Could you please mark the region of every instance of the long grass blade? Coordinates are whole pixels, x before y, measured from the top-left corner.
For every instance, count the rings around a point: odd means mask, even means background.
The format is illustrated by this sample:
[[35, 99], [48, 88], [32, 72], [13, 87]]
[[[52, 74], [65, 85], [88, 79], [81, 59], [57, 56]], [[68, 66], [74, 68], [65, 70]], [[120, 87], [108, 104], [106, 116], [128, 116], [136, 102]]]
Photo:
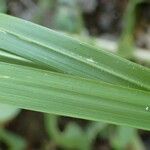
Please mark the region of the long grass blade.
[[150, 90], [150, 69], [145, 68], [141, 66], [114, 55], [95, 48], [79, 41], [73, 39], [65, 35], [51, 30], [34, 24], [20, 19], [2, 14], [0, 14], [0, 48], [6, 51], [17, 55], [34, 62], [36, 64], [43, 65], [47, 67], [56, 69], [57, 71], [79, 76], [95, 79], [99, 79], [103, 81], [111, 83], [128, 87], [134, 87], [139, 89]]
[[96, 80], [93, 80], [66, 75], [38, 69], [34, 69], [30, 67], [25, 67], [18, 65], [9, 64], [0, 62], [0, 103], [9, 104], [17, 106], [22, 108], [27, 109], [44, 112], [75, 117], [92, 120], [99, 121], [105, 121], [110, 123], [130, 125], [131, 126], [150, 130], [150, 113], [149, 109], [150, 103], [149, 99], [150, 97], [150, 92], [146, 92], [134, 89], [120, 87]]

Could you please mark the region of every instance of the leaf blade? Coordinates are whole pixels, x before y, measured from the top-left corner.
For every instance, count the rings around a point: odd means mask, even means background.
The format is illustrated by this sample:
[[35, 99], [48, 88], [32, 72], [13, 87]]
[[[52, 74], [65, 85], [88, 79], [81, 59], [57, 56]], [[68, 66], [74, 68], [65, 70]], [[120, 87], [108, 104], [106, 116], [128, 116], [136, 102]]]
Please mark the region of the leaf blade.
[[22, 108], [27, 109], [49, 113], [81, 118], [98, 121], [103, 121], [111, 123], [119, 124], [123, 124], [135, 127], [146, 129], [150, 129], [150, 119], [149, 121], [150, 113], [145, 108], [150, 105], [149, 96], [150, 98], [150, 93], [148, 92], [116, 86], [95, 80], [92, 80], [70, 76], [58, 73], [55, 73], [48, 71], [15, 65], [3, 63], [0, 63], [0, 102], [2, 103], [14, 105]]
[[14, 53], [32, 61], [36, 63], [40, 63], [47, 66], [53, 67], [59, 71], [79, 76], [97, 79], [103, 80], [103, 81], [119, 85], [128, 86], [132, 87], [146, 90], [150, 90], [150, 78], [149, 80], [150, 73], [150, 69], [148, 69], [111, 54], [97, 49], [79, 41], [73, 39], [57, 32], [48, 29], [34, 24], [29, 22], [14, 18], [6, 15], [0, 14], [0, 43], [1, 41], [0, 47], [10, 52]]

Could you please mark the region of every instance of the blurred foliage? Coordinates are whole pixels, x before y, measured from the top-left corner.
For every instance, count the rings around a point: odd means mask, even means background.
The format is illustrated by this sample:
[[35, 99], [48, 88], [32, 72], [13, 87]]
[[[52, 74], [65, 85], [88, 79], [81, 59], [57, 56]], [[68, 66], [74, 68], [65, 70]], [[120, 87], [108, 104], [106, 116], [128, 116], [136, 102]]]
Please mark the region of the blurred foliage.
[[70, 1], [64, 0], [58, 0], [57, 5], [56, 11], [54, 16], [53, 23], [54, 29], [65, 31], [66, 31], [70, 33], [80, 33], [83, 29], [83, 22], [81, 14], [81, 11], [76, 0], [68, 0]]
[[24, 150], [25, 149], [27, 144], [26, 143], [21, 137], [14, 134], [6, 130], [2, 129], [0, 129], [0, 140], [7, 144], [8, 149], [11, 150]]
[[136, 20], [136, 8], [137, 4], [138, 4], [142, 2], [142, 0], [130, 0], [128, 4], [127, 8], [124, 14], [123, 21], [123, 25], [122, 34], [120, 38], [120, 41], [118, 47], [118, 54], [124, 57], [128, 58], [132, 58], [132, 56], [134, 48], [134, 32]]
[[114, 134], [114, 135], [111, 136], [111, 140], [112, 146], [113, 146], [115, 150], [127, 149], [134, 150], [143, 150], [145, 149], [140, 139], [139, 138], [138, 133], [137, 135], [137, 130], [133, 128], [121, 126], [118, 126]]
[[6, 12], [7, 8], [6, 4], [6, 0], [0, 0], [0, 12]]
[[94, 122], [90, 123], [89, 124], [84, 130], [77, 124], [72, 122], [68, 124], [64, 131], [62, 133], [58, 127], [58, 122], [57, 124], [58, 117], [53, 115], [47, 115], [46, 118], [46, 127], [50, 137], [54, 140], [55, 143], [64, 148], [70, 150], [70, 149], [85, 150], [90, 150], [92, 147], [92, 143], [95, 139], [98, 134], [107, 126], [107, 124]]
[[37, 4], [37, 6], [34, 14], [35, 14], [34, 16], [33, 14], [32, 21], [39, 24], [42, 24], [44, 20], [44, 16], [47, 11], [51, 9], [53, 9], [53, 7], [55, 3], [55, 1], [53, 0], [39, 0]]

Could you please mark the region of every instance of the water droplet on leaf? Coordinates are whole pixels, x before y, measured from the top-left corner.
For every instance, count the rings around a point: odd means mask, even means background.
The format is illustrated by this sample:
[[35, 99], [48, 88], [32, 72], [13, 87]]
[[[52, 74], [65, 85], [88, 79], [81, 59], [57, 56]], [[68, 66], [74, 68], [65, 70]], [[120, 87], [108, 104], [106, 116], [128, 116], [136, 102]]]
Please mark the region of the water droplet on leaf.
[[145, 109], [147, 111], [149, 111], [149, 107], [147, 105]]

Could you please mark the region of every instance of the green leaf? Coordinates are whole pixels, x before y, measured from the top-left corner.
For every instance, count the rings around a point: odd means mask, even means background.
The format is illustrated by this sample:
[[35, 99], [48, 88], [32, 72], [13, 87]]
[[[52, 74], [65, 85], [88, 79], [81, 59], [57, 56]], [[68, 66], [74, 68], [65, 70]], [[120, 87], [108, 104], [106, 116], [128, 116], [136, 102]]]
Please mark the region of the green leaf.
[[33, 68], [10, 64], [0, 62], [0, 103], [9, 104], [17, 106], [26, 109], [56, 114], [99, 121], [101, 120], [106, 122], [118, 124], [123, 124], [145, 129], [150, 129], [150, 113], [149, 109], [150, 103], [149, 99], [150, 97], [150, 92], [147, 92], [134, 89], [126, 88], [105, 83], [97, 80], [93, 80], [82, 78], [56, 73], [51, 72]]
[[[21, 62], [17, 62], [18, 58], [11, 63], [9, 57], [4, 58], [0, 60], [8, 63], [0, 62], [0, 103], [9, 104], [17, 106], [26, 109], [81, 118], [98, 121], [102, 120], [109, 123], [122, 124], [150, 130], [150, 100], [149, 102], [150, 94], [150, 69], [138, 65], [119, 57], [103, 51], [89, 45], [73, 39], [65, 35], [34, 24], [29, 22], [5, 15], [0, 14], [0, 46], [1, 52], [6, 52], [21, 57]], [[22, 64], [22, 59], [24, 59], [36, 65], [35, 66], [25, 67], [29, 65]], [[60, 73], [50, 72], [51, 69], [54, 69]], [[41, 69], [35, 69], [37, 68], [43, 68]]]
[[57, 72], [57, 71], [51, 68], [51, 69], [43, 65], [37, 64], [36, 64], [33, 62], [29, 60], [23, 58], [16, 55], [14, 55], [10, 53], [8, 53], [0, 49], [0, 61], [9, 63], [21, 65], [30, 67], [42, 69], [49, 70]]
[[0, 48], [6, 51], [22, 57], [35, 63], [39, 65], [49, 67], [50, 69], [53, 68], [58, 71], [61, 72], [79, 76], [84, 77], [95, 79], [99, 79], [103, 81], [119, 85], [130, 87], [134, 87], [139, 89], [150, 90], [150, 70], [139, 65], [130, 62], [126, 60], [112, 54], [103, 51], [89, 45], [73, 39], [65, 35], [51, 30], [37, 25], [20, 19], [2, 14], [0, 14]]

